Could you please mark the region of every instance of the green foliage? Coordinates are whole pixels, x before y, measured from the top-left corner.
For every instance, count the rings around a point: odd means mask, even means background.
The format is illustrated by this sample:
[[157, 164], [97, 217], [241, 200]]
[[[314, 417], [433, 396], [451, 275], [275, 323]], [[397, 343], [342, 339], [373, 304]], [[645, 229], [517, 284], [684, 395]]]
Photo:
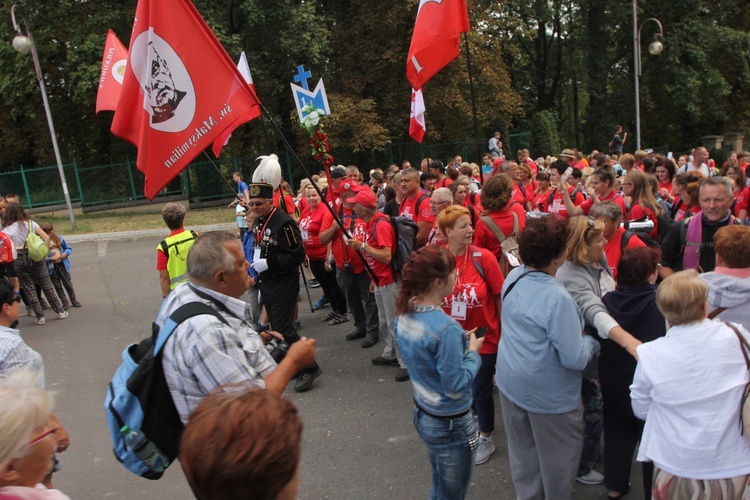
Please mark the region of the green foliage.
[[556, 155], [561, 151], [560, 141], [556, 124], [557, 120], [552, 112], [547, 110], [535, 113], [532, 118], [531, 123], [531, 145], [530, 149], [531, 155], [535, 158], [539, 156]]

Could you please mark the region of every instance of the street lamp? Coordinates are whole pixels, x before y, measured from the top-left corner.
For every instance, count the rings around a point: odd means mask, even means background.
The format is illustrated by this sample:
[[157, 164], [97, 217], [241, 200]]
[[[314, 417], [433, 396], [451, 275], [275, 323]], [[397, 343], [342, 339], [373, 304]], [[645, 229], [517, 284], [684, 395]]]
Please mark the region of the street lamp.
[[[53, 148], [61, 181], [72, 229], [74, 232], [76, 229], [75, 219], [63, 168], [52, 117], [49, 106], [48, 99], [40, 64], [34, 41], [29, 19], [21, 6], [13, 5], [11, 9], [11, 15], [14, 28], [17, 34], [13, 40], [12, 45], [17, 52], [24, 54], [31, 52], [34, 64], [37, 79], [39, 84], [52, 141]], [[19, 25], [16, 20], [16, 12], [20, 16], [24, 24], [26, 35], [23, 34]]]
[[659, 26], [659, 33], [654, 35], [654, 39], [649, 45], [648, 50], [650, 54], [657, 55], [661, 53], [663, 49], [663, 45], [659, 38], [664, 38], [662, 24], [657, 18], [648, 18], [639, 27], [637, 16], [637, 0], [633, 0], [633, 31], [634, 49], [635, 83], [636, 121], [636, 141], [637, 149], [641, 150], [640, 115], [640, 96], [639, 81], [642, 73], [641, 68], [641, 30], [643, 26], [650, 21], [654, 21]]

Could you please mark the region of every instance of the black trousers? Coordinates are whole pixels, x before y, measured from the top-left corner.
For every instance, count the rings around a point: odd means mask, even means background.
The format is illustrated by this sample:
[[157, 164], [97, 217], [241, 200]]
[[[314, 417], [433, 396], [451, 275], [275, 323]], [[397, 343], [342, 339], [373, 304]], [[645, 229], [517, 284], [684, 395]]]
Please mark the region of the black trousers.
[[[300, 340], [298, 333], [292, 324], [295, 306], [296, 306], [296, 293], [292, 298], [283, 300], [276, 300], [269, 302], [264, 302], [262, 291], [261, 293], [261, 300], [266, 309], [271, 329], [282, 334], [285, 340], [290, 346], [294, 343]], [[301, 371], [303, 372], [309, 372], [318, 370], [318, 365], [316, 361], [308, 368]]]
[[347, 306], [346, 299], [343, 292], [336, 279], [335, 267], [331, 272], [325, 271], [325, 260], [315, 261], [310, 260], [310, 268], [313, 274], [320, 284], [323, 290], [324, 294], [328, 299], [331, 305], [333, 311], [342, 315], [346, 315], [347, 311]]
[[[605, 486], [610, 490], [624, 493], [630, 482], [631, 468], [635, 448], [641, 438], [645, 422], [631, 416], [623, 415], [619, 412], [607, 411], [607, 405], [605, 399], [604, 408], [603, 428], [604, 436], [604, 450]], [[654, 468], [653, 462], [642, 462], [644, 494], [647, 500], [651, 500], [651, 492]]]

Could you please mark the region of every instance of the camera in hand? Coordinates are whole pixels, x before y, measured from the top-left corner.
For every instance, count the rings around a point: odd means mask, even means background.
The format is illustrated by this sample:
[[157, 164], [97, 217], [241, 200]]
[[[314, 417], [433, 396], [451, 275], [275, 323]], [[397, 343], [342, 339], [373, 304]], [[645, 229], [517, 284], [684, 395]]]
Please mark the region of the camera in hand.
[[280, 363], [286, 355], [289, 349], [289, 344], [285, 341], [274, 336], [266, 345], [266, 349], [270, 352], [269, 353], [276, 363]]

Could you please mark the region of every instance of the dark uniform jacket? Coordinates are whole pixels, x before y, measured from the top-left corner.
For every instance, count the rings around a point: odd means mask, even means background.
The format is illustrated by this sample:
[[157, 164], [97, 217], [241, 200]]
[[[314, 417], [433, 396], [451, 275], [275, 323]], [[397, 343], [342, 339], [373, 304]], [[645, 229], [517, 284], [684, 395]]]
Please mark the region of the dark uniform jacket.
[[305, 261], [305, 253], [302, 243], [302, 239], [297, 225], [291, 217], [275, 207], [267, 217], [263, 219], [258, 218], [254, 221], [253, 230], [256, 244], [260, 249], [260, 258], [267, 259], [268, 270], [259, 274], [259, 282], [261, 302], [265, 304], [273, 301], [286, 300], [295, 297], [299, 292], [299, 265]]

